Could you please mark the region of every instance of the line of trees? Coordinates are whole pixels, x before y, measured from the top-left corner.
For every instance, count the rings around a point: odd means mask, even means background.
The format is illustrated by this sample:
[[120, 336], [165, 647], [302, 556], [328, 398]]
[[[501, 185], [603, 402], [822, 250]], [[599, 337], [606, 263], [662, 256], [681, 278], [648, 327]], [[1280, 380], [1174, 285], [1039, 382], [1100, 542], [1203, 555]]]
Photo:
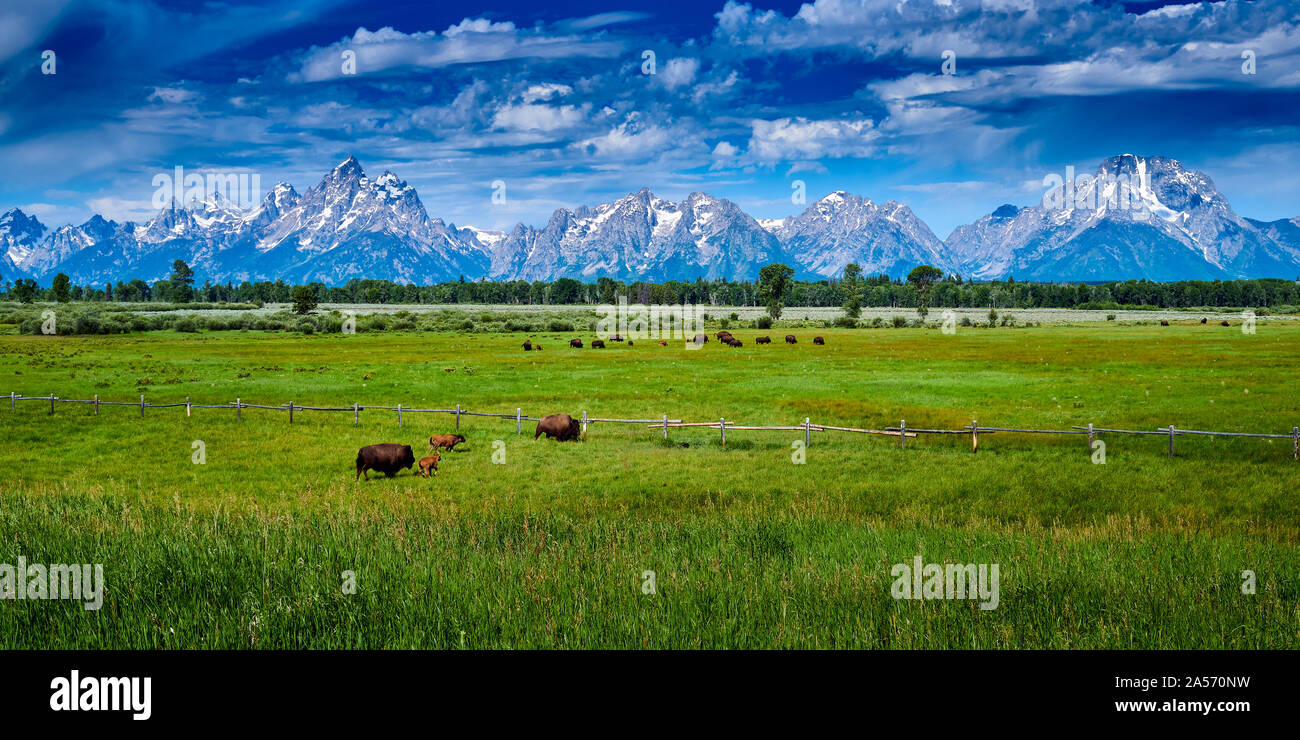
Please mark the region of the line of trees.
[[626, 282], [603, 277], [589, 283], [563, 277], [554, 281], [451, 281], [425, 286], [381, 280], [354, 279], [333, 288], [318, 281], [296, 286], [281, 280], [194, 284], [194, 272], [184, 261], [176, 260], [170, 278], [149, 283], [138, 278], [97, 286], [72, 284], [67, 275], [59, 273], [48, 290], [27, 279], [0, 283], [5, 298], [27, 303], [32, 301], [265, 303], [406, 304], [506, 304], [535, 305], [614, 304], [622, 297], [630, 303], [765, 306], [778, 317], [782, 307], [841, 307], [855, 319], [864, 307], [916, 308], [923, 312], [936, 308], [1108, 308], [1130, 306], [1169, 308], [1196, 307], [1267, 307], [1300, 305], [1300, 281], [1273, 279], [1157, 282], [1134, 280], [1089, 284], [1004, 281], [971, 282], [929, 266], [916, 267], [905, 281], [884, 275], [866, 276], [856, 264], [847, 265], [841, 279], [810, 281], [793, 279], [794, 271], [786, 265], [766, 265], [756, 281], [707, 280], [654, 282]]

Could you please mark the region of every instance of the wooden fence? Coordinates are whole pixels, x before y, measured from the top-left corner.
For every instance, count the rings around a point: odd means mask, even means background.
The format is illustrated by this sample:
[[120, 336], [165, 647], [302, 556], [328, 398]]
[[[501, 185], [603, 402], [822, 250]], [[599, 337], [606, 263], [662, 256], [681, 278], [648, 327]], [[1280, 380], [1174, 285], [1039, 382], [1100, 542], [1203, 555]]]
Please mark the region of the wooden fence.
[[[1291, 439], [1293, 458], [1300, 460], [1300, 427], [1293, 427], [1289, 433], [1253, 433], [1198, 430], [1179, 428], [1172, 424], [1152, 430], [1134, 430], [1096, 427], [1091, 423], [1066, 429], [1038, 429], [980, 426], [977, 421], [958, 429], [936, 429], [908, 427], [905, 420], [882, 429], [856, 428], [813, 423], [809, 417], [794, 425], [759, 426], [741, 425], [722, 417], [717, 421], [687, 422], [664, 415], [659, 419], [590, 418], [584, 409], [580, 421], [585, 436], [588, 425], [600, 423], [637, 424], [662, 430], [663, 438], [668, 439], [669, 428], [716, 428], [724, 445], [728, 431], [802, 431], [806, 447], [812, 445], [812, 432], [835, 432], [890, 436], [898, 439], [900, 449], [905, 449], [907, 439], [925, 435], [965, 435], [970, 437], [973, 452], [978, 452], [980, 435], [1003, 433], [1060, 435], [1087, 435], [1087, 450], [1092, 451], [1095, 438], [1103, 434], [1134, 435], [1159, 435], [1168, 437], [1168, 456], [1173, 457], [1176, 436], [1192, 435], [1278, 439]], [[189, 401], [157, 404], [147, 403], [142, 394], [137, 401], [103, 401], [97, 394], [89, 399], [68, 399], [55, 396], [26, 396], [10, 392], [10, 410], [15, 410], [18, 402], [49, 403], [49, 414], [53, 415], [57, 403], [85, 404], [93, 407], [93, 415], [98, 416], [100, 406], [124, 406], [138, 409], [141, 419], [149, 408], [184, 408], [187, 417], [192, 415], [192, 409], [232, 409], [241, 422], [243, 409], [257, 409], [287, 413], [288, 423], [293, 424], [295, 412], [352, 412], [354, 425], [359, 424], [362, 411], [395, 411], [398, 428], [404, 425], [404, 414], [445, 414], [455, 416], [455, 430], [460, 431], [462, 417], [474, 416], [515, 421], [516, 434], [522, 434], [523, 421], [541, 421], [517, 408], [513, 414], [469, 411], [457, 403], [454, 408], [430, 409], [402, 406], [379, 406], [354, 404], [340, 407], [299, 405], [292, 401], [279, 405], [251, 404], [238, 399], [226, 404], [196, 404]]]

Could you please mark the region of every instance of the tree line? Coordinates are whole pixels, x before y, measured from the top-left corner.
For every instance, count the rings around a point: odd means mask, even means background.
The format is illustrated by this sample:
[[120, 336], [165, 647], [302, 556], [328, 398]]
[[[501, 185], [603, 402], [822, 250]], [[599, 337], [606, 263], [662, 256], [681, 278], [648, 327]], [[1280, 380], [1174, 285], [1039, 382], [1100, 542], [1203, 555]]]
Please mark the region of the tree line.
[[74, 285], [66, 274], [56, 275], [50, 288], [43, 288], [30, 278], [0, 283], [4, 296], [10, 301], [209, 303], [292, 303], [306, 311], [318, 304], [457, 304], [592, 305], [613, 304], [623, 299], [630, 303], [764, 306], [777, 318], [782, 307], [841, 307], [854, 318], [866, 307], [916, 308], [923, 315], [931, 308], [1114, 308], [1271, 307], [1300, 305], [1300, 281], [1269, 279], [1158, 282], [1135, 280], [1088, 283], [1019, 282], [1012, 277], [1004, 281], [973, 282], [924, 264], [904, 279], [864, 274], [856, 264], [849, 264], [838, 279], [795, 280], [793, 268], [778, 263], [764, 267], [755, 281], [704, 280], [652, 282], [615, 280], [604, 276], [590, 283], [564, 277], [553, 281], [451, 281], [428, 285], [354, 278], [343, 285], [329, 286], [317, 281], [298, 286], [279, 280], [195, 284], [194, 272], [183, 260], [176, 260], [170, 277], [150, 283], [140, 279], [95, 285]]

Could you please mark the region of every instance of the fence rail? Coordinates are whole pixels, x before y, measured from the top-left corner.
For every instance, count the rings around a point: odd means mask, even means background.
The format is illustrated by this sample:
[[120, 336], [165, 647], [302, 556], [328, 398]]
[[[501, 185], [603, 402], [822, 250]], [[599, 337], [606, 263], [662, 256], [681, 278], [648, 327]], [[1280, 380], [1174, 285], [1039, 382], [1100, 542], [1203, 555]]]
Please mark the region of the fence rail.
[[[898, 426], [888, 426], [882, 429], [857, 428], [813, 423], [807, 416], [802, 423], [788, 425], [742, 425], [733, 420], [691, 422], [670, 418], [666, 413], [659, 419], [632, 419], [589, 417], [584, 409], [580, 421], [583, 435], [590, 424], [637, 424], [661, 431], [666, 440], [670, 429], [695, 428], [717, 429], [723, 445], [728, 431], [803, 431], [806, 445], [811, 445], [812, 432], [843, 432], [898, 437], [900, 448], [905, 447], [907, 439], [925, 435], [969, 435], [973, 452], [978, 452], [980, 435], [1003, 433], [1061, 435], [1087, 435], [1090, 452], [1097, 436], [1106, 434], [1166, 436], [1169, 440], [1168, 457], [1174, 457], [1174, 441], [1177, 436], [1191, 435], [1292, 440], [1293, 459], [1300, 460], [1300, 427], [1293, 427], [1289, 433], [1236, 432], [1183, 429], [1172, 424], [1152, 430], [1104, 428], [1091, 424], [1063, 429], [1039, 429], [980, 426], [977, 421], [958, 429], [945, 429], [910, 427], [901, 419]], [[460, 429], [461, 417], [466, 416], [512, 420], [516, 422], [516, 434], [522, 434], [523, 421], [540, 421], [541, 417], [528, 416], [517, 407], [514, 414], [470, 411], [458, 404], [452, 409], [419, 408], [396, 405], [306, 406], [292, 402], [276, 405], [246, 403], [240, 398], [225, 404], [195, 404], [187, 396], [183, 402], [147, 403], [142, 394], [137, 401], [102, 401], [97, 394], [89, 399], [60, 398], [53, 394], [46, 396], [28, 396], [10, 392], [10, 410], [15, 410], [18, 402], [40, 402], [49, 404], [49, 414], [53, 415], [57, 403], [89, 404], [93, 406], [93, 415], [99, 415], [99, 406], [120, 406], [138, 408], [143, 419], [146, 409], [185, 407], [187, 417], [193, 409], [218, 409], [235, 410], [237, 419], [242, 421], [242, 409], [253, 409], [286, 412], [292, 424], [294, 411], [335, 412], [353, 412], [354, 425], [359, 424], [362, 411], [395, 411], [398, 426], [403, 427], [403, 414], [446, 414], [455, 416], [456, 430]]]

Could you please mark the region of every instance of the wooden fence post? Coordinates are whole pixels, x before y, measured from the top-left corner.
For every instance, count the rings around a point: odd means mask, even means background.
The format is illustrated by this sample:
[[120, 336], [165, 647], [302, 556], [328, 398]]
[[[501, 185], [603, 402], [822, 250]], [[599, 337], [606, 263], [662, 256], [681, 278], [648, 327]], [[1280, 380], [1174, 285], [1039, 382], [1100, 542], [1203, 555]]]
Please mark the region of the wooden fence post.
[[144, 412], [145, 406], [144, 395], [140, 395], [140, 415], [142, 419], [144, 416]]
[[1293, 427], [1293, 459], [1300, 459], [1300, 427]]
[[1088, 425], [1087, 439], [1089, 452], [1093, 449], [1094, 433], [1093, 428], [1093, 424], [1090, 422]]
[[402, 420], [402, 407], [399, 402], [396, 407], [398, 423], [400, 429], [403, 425]]
[[54, 414], [55, 403], [56, 397], [51, 393], [50, 400], [50, 415]]
[[977, 420], [973, 420], [971, 425], [972, 431], [972, 453], [978, 453], [978, 424]]
[[359, 424], [359, 406], [355, 401], [353, 406], [354, 414], [354, 426]]
[[810, 446], [810, 417], [806, 417], [804, 426], [805, 436], [805, 449]]
[[192, 407], [190, 396], [186, 396], [186, 412], [187, 418], [191, 416]]
[[237, 415], [237, 421], [242, 421], [242, 400], [237, 397], [236, 405]]
[[288, 419], [290, 424], [294, 423], [293, 422], [293, 414], [294, 404], [292, 400], [288, 404]]
[[905, 420], [900, 420], [900, 427], [899, 431], [900, 439], [900, 449], [905, 449], [906, 427]]
[[456, 430], [459, 431], [460, 427], [460, 422], [461, 408], [459, 402], [456, 405]]
[[1174, 446], [1175, 428], [1172, 422], [1169, 426], [1169, 438], [1168, 457], [1172, 458], [1174, 455]]
[[585, 439], [587, 432], [587, 413], [585, 408], [582, 413], [581, 430], [581, 436]]
[[726, 445], [725, 426], [725, 417], [720, 417], [720, 429], [722, 447]]
[[15, 408], [15, 394], [12, 390], [10, 394], [11, 404], [11, 410], [12, 412]]
[[522, 427], [522, 423], [521, 408], [517, 407], [516, 414], [516, 431], [517, 435], [521, 434]]
[[663, 416], [663, 438], [666, 440], [668, 437], [668, 415], [665, 413]]
[[94, 394], [94, 415], [98, 417], [99, 411], [99, 398], [98, 394]]

